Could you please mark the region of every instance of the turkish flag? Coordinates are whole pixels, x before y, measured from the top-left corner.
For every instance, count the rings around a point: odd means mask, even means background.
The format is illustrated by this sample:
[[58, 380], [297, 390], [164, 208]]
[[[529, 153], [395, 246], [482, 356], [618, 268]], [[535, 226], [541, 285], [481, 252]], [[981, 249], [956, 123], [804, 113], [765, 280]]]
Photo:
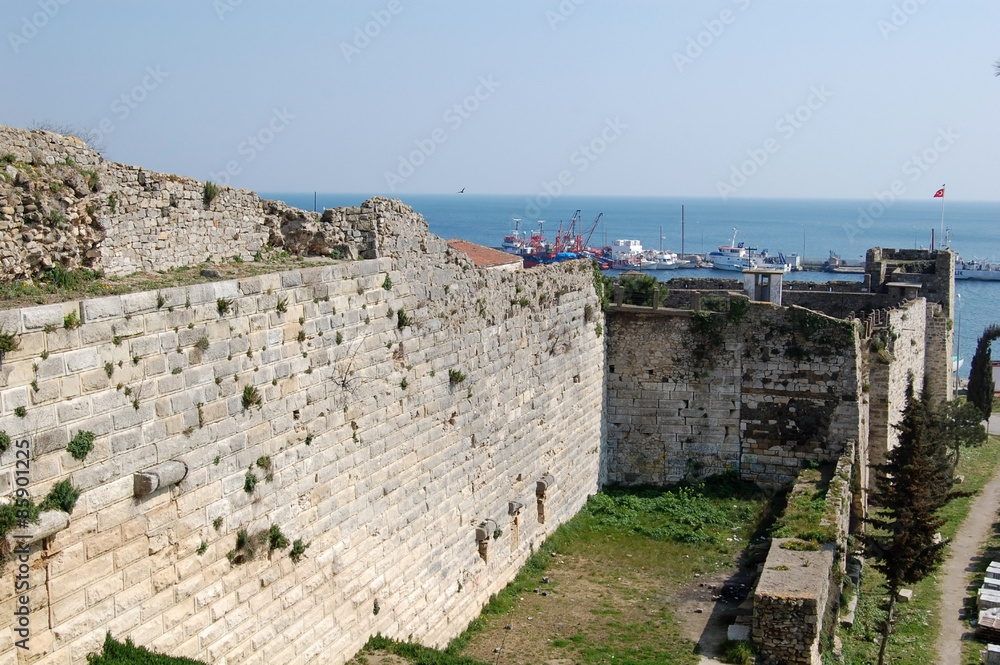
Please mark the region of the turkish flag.
[[945, 190], [943, 186], [941, 189], [937, 190], [938, 191], [934, 194], [934, 198], [943, 198], [945, 194]]

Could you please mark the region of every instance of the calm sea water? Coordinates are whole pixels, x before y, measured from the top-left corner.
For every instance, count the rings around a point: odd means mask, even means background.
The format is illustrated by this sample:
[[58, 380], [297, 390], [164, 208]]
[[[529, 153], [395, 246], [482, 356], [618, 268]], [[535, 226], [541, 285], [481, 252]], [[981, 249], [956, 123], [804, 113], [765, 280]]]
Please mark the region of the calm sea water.
[[[661, 247], [692, 253], [705, 253], [732, 240], [734, 229], [738, 229], [737, 241], [775, 253], [796, 254], [814, 260], [825, 260], [832, 250], [848, 261], [861, 261], [870, 246], [900, 248], [929, 247], [933, 228], [941, 244], [942, 200], [898, 201], [885, 205], [875, 200], [746, 199], [642, 197], [564, 197], [548, 202], [531, 197], [508, 195], [489, 196], [453, 195], [405, 195], [400, 198], [426, 218], [433, 233], [446, 238], [460, 238], [495, 248], [514, 227], [513, 218], [521, 218], [521, 230], [538, 229], [538, 220], [545, 220], [543, 230], [552, 239], [561, 223], [568, 224], [577, 209], [586, 235], [600, 212], [605, 214], [593, 231], [591, 245], [604, 245], [621, 238], [639, 239], [647, 249]], [[1000, 202], [945, 202], [944, 223], [950, 247], [966, 258], [1000, 261]], [[987, 324], [1000, 321], [997, 301], [1000, 296], [1000, 282], [985, 283], [957, 282], [958, 301], [956, 307], [957, 353], [966, 359], [961, 373], [966, 376], [977, 339]], [[319, 193], [315, 197], [317, 209], [359, 205], [369, 196], [358, 194]], [[309, 210], [314, 208], [314, 193], [262, 193], [263, 197], [283, 200], [290, 205]], [[816, 281], [859, 278], [818, 272], [793, 273], [789, 278]], [[720, 275], [724, 273], [699, 270], [662, 273], [660, 277]], [[685, 207], [684, 237], [682, 241], [681, 204]]]

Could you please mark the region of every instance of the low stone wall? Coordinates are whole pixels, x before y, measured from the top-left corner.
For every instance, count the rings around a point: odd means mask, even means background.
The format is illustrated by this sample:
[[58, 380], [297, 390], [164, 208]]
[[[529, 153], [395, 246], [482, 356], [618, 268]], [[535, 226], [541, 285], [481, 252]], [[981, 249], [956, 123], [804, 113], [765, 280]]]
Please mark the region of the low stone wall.
[[[877, 294], [830, 290], [792, 290], [784, 289], [781, 302], [788, 307], [794, 305], [820, 312], [838, 318], [857, 317], [860, 313], [880, 309], [892, 308], [899, 304], [899, 299], [885, 294]], [[786, 281], [785, 286], [791, 284]]]
[[[601, 319], [588, 262], [567, 263], [514, 273], [479, 271], [391, 202], [375, 201], [370, 219], [357, 223], [386, 258], [346, 262], [258, 277], [0, 312], [0, 326], [17, 335], [21, 349], [6, 354], [0, 367], [0, 429], [30, 445], [30, 494], [37, 500], [64, 478], [82, 492], [67, 528], [30, 547], [30, 653], [18, 652], [10, 630], [0, 631], [0, 662], [83, 663], [109, 632], [152, 649], [211, 662], [345, 663], [374, 632], [440, 646], [459, 633], [553, 529], [573, 515], [598, 486], [605, 339], [594, 332]], [[287, 546], [252, 557], [237, 545], [241, 529], [254, 536], [274, 526], [308, 547], [297, 563]], [[144, 492], [162, 477], [166, 486], [137, 499], [132, 476], [169, 461], [182, 462], [188, 472], [175, 486], [176, 464], [143, 479]], [[66, 443], [83, 430], [95, 434], [94, 449], [81, 461], [70, 455]], [[14, 447], [0, 457], [0, 494], [10, 494], [15, 468]], [[13, 617], [13, 569], [3, 572], [0, 609]], [[503, 532], [498, 539], [491, 530], [481, 558], [476, 526], [490, 519]], [[553, 480], [538, 503], [535, 482], [547, 474]]]
[[799, 551], [783, 549], [781, 545], [787, 543], [789, 539], [773, 539], [769, 553], [754, 596], [754, 610], [751, 632], [752, 641], [757, 647], [762, 665], [820, 665], [819, 640], [830, 589], [829, 576], [834, 562], [835, 546], [831, 543], [816, 551]]
[[[822, 522], [836, 528], [836, 541], [822, 544], [819, 550], [785, 549], [789, 545], [803, 542], [785, 538], [772, 539], [771, 546], [755, 591], [751, 633], [751, 638], [761, 655], [760, 661], [765, 664], [782, 665], [820, 665], [820, 638], [825, 626], [835, 625], [839, 606], [840, 590], [835, 583], [845, 572], [847, 538], [850, 528], [852, 508], [851, 480], [854, 466], [855, 442], [849, 442], [827, 485], [826, 501], [829, 515]], [[815, 491], [815, 487], [810, 483], [801, 489], [809, 494]]]

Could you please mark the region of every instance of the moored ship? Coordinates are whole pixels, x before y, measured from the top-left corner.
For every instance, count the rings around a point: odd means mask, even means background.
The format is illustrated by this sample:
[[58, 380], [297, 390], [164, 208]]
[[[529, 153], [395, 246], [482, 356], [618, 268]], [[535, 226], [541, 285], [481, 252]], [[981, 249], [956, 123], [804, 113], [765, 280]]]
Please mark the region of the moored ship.
[[955, 263], [955, 280], [1000, 281], [1000, 263], [991, 263], [977, 260], [965, 261], [958, 257]]

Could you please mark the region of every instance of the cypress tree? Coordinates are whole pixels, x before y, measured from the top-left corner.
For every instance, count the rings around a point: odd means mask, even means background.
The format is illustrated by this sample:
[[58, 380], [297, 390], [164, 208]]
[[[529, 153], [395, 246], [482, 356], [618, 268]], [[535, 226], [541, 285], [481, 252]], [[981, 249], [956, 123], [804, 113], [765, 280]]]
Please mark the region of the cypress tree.
[[868, 519], [869, 529], [865, 539], [866, 548], [875, 568], [884, 575], [889, 594], [889, 606], [883, 630], [878, 663], [882, 665], [893, 621], [895, 606], [899, 590], [924, 578], [940, 564], [948, 541], [935, 542], [935, 535], [945, 522], [938, 513], [951, 499], [961, 494], [953, 491], [954, 481], [953, 467], [946, 441], [935, 424], [933, 412], [925, 398], [915, 396], [911, 381], [902, 421], [896, 427], [899, 432], [899, 444], [887, 455], [887, 463], [876, 468], [879, 490], [874, 498], [879, 506]]
[[976, 406], [982, 415], [982, 419], [987, 420], [992, 412], [993, 396], [995, 388], [992, 372], [990, 345], [995, 339], [1000, 338], [1000, 325], [992, 324], [986, 328], [978, 341], [976, 350], [971, 363], [969, 381], [967, 391], [967, 400]]

